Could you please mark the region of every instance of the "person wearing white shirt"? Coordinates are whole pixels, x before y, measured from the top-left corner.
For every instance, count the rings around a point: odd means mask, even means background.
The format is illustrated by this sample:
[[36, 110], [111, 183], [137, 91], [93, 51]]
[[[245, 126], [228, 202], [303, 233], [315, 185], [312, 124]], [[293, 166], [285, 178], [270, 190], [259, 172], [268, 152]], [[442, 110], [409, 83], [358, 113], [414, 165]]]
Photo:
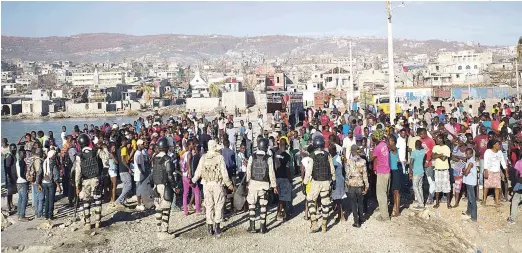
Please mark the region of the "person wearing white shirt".
[[353, 145], [356, 144], [356, 140], [354, 136], [353, 135], [353, 131], [350, 129], [347, 136], [343, 139], [342, 147], [344, 152], [345, 158], [346, 160], [350, 159], [351, 155], [351, 151], [350, 150]]
[[62, 145], [63, 145], [67, 142], [66, 133], [66, 126], [62, 126], [62, 131], [60, 137], [61, 137]]
[[248, 127], [245, 131], [246, 139], [246, 156], [249, 158], [253, 151], [253, 145], [254, 135], [251, 122], [248, 122]]
[[140, 194], [138, 193], [140, 186], [144, 180], [145, 166], [145, 162], [143, 154], [143, 144], [144, 144], [143, 140], [139, 139], [137, 142], [137, 146], [138, 150], [134, 153], [134, 164], [133, 162], [134, 168], [134, 180], [136, 184], [137, 199], [137, 203], [136, 210], [141, 211], [145, 209], [144, 205], [142, 203]]
[[[495, 201], [496, 205], [500, 205], [501, 174], [502, 173], [500, 165], [504, 168], [507, 168], [503, 153], [501, 149], [501, 142], [498, 140], [492, 140], [488, 143], [488, 147], [492, 147], [486, 150], [484, 154], [484, 177], [483, 200], [482, 204], [486, 204], [487, 194], [489, 189], [491, 188], [495, 189]], [[507, 171], [506, 169], [506, 178], [508, 178]]]
[[262, 115], [260, 114], [259, 113], [257, 123], [260, 128], [260, 129], [261, 132], [259, 133], [263, 134], [264, 132], [264, 120]]
[[18, 216], [18, 221], [25, 222], [30, 220], [25, 216], [26, 209], [28, 202], [28, 193], [29, 183], [25, 178], [26, 164], [24, 160], [26, 155], [26, 151], [20, 150], [18, 152], [18, 158], [16, 162], [16, 169], [17, 177], [16, 182], [18, 193], [18, 204], [17, 208]]
[[396, 146], [398, 150], [399, 160], [401, 162], [402, 166], [403, 174], [409, 173], [406, 171], [406, 167], [407, 163], [406, 156], [407, 149], [406, 134], [407, 134], [405, 129], [401, 129], [399, 133], [399, 138], [398, 136]]

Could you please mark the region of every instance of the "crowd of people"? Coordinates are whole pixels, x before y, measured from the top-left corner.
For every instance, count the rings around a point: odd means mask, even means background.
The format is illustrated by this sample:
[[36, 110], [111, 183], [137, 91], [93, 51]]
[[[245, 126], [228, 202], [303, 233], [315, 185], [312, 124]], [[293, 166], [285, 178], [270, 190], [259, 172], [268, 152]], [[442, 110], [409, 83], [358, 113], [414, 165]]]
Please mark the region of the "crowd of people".
[[[205, 215], [209, 234], [220, 236], [224, 213], [247, 212], [250, 217], [248, 231], [256, 233], [256, 221], [260, 221], [259, 232], [266, 233], [267, 210], [271, 204], [277, 206], [276, 219], [284, 222], [295, 215], [293, 205], [294, 187], [299, 187], [306, 196], [304, 219], [310, 221], [310, 232], [326, 231], [329, 217], [337, 215], [336, 220], [346, 220], [345, 203], [349, 203], [353, 216], [353, 226], [359, 229], [368, 217], [368, 199], [375, 199], [380, 204], [375, 219], [383, 222], [400, 215], [402, 205], [423, 211], [428, 204], [437, 209], [444, 202], [449, 209], [459, 206], [461, 199], [467, 199], [467, 210], [461, 214], [472, 221], [477, 221], [477, 202], [485, 203], [492, 188], [495, 206], [502, 201], [511, 201], [510, 215], [506, 221], [514, 224], [522, 194], [522, 112], [514, 101], [502, 100], [489, 111], [484, 100], [476, 111], [470, 106], [465, 110], [463, 101], [449, 104], [449, 108], [439, 105], [404, 106], [401, 114], [391, 122], [388, 115], [381, 110], [348, 110], [307, 108], [302, 118], [277, 111], [274, 116], [276, 123], [267, 128], [261, 112], [255, 122], [241, 120], [235, 127], [234, 116], [222, 114], [210, 120], [193, 112], [164, 119], [158, 112], [129, 124], [104, 123], [100, 126], [84, 124], [83, 128], [76, 126], [70, 132], [65, 126], [61, 129], [59, 146], [52, 132], [35, 131], [27, 133], [13, 144], [2, 138], [2, 152], [7, 186], [7, 206], [10, 213], [17, 209], [18, 221], [27, 221], [26, 211], [30, 191], [36, 219], [54, 219], [54, 204], [57, 191], [66, 197], [71, 207], [78, 208], [86, 228], [91, 229], [91, 205], [94, 212], [94, 227], [101, 227], [101, 207], [104, 202], [118, 209], [127, 209], [136, 201], [135, 212], [155, 208], [158, 233], [168, 235], [170, 211], [179, 200], [184, 215], [197, 214]], [[13, 196], [18, 193], [18, 205], [13, 204]], [[118, 181], [122, 183], [122, 191], [117, 195]], [[301, 184], [293, 184], [294, 177], [300, 178]]]

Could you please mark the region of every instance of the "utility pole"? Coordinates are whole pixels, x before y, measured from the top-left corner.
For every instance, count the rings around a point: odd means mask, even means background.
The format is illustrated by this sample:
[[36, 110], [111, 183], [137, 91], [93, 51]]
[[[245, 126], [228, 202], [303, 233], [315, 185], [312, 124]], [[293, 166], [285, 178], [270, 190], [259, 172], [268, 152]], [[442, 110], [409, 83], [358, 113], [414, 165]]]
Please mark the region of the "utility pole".
[[[386, 2], [387, 17], [388, 39], [388, 49], [389, 81], [389, 89], [390, 111], [390, 122], [393, 126], [396, 115], [395, 106], [395, 83], [394, 79], [393, 48], [392, 24], [392, 10], [394, 9], [391, 5], [391, 1]], [[395, 7], [404, 7], [404, 2], [402, 4]]]
[[519, 81], [518, 81], [520, 77], [519, 78], [518, 69], [518, 59], [515, 59], [515, 72], [517, 83], [517, 102], [520, 103], [520, 88]]
[[349, 69], [350, 73], [349, 78], [349, 97], [348, 102], [349, 110], [352, 110], [353, 108], [353, 98], [354, 100], [353, 91], [353, 76], [352, 57], [352, 43], [350, 40], [349, 45], [349, 58], [350, 62]]

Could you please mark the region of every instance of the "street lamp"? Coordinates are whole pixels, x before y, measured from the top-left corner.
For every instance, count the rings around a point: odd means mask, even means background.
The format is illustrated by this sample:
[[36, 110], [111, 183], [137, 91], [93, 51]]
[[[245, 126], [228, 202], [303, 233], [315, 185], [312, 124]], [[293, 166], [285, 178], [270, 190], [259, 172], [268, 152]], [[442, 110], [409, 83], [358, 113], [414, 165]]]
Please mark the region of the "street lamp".
[[404, 1], [399, 6], [391, 7], [391, 1], [387, 1], [386, 4], [387, 15], [388, 25], [387, 24], [388, 30], [388, 54], [389, 76], [389, 89], [390, 111], [390, 123], [393, 124], [396, 116], [395, 105], [395, 89], [393, 61], [393, 48], [392, 25], [392, 10], [396, 8], [405, 7]]

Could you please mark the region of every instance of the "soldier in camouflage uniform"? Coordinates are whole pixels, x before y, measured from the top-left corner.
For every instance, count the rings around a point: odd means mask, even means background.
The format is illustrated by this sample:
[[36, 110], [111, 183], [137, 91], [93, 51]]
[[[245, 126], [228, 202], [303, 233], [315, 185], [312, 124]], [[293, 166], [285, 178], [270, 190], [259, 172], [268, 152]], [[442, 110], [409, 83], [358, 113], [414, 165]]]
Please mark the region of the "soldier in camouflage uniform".
[[95, 222], [95, 228], [99, 228], [101, 219], [101, 210], [102, 202], [101, 189], [99, 186], [99, 181], [103, 168], [101, 159], [97, 156], [97, 152], [89, 147], [90, 141], [89, 135], [81, 134], [78, 138], [78, 143], [82, 151], [76, 155], [75, 164], [75, 181], [77, 197], [84, 203], [80, 208], [80, 213], [83, 213], [82, 218], [86, 229], [91, 229], [91, 222], [90, 218], [91, 214], [90, 210], [91, 206], [90, 202], [94, 201], [93, 205]]
[[191, 182], [193, 185], [197, 183], [200, 178], [202, 179], [204, 194], [204, 203], [206, 210], [206, 222], [208, 226], [208, 232], [212, 235], [214, 234], [218, 237], [220, 237], [221, 231], [220, 223], [223, 221], [223, 211], [226, 195], [223, 186], [224, 184], [229, 190], [234, 191], [234, 185], [229, 178], [228, 173], [226, 169], [224, 157], [216, 151], [218, 147], [216, 141], [210, 140], [208, 143], [208, 152], [201, 157], [197, 168]]
[[151, 184], [155, 186], [155, 190], [158, 196], [157, 201], [155, 218], [158, 231], [158, 237], [163, 238], [169, 235], [168, 231], [168, 227], [172, 202], [174, 198], [174, 192], [180, 190], [176, 188], [179, 174], [176, 171], [176, 167], [171, 158], [166, 153], [169, 147], [167, 138], [163, 138], [157, 142], [157, 146], [159, 153], [152, 158], [152, 171]]
[[267, 154], [269, 142], [265, 137], [258, 140], [258, 151], [249, 158], [247, 166], [246, 181], [248, 189], [247, 201], [249, 206], [250, 225], [248, 229], [249, 232], [256, 233], [255, 225], [256, 217], [256, 206], [259, 201], [260, 208], [260, 220], [261, 218], [260, 231], [263, 234], [267, 232], [266, 225], [266, 217], [268, 200], [267, 197], [267, 192], [270, 188], [274, 188], [274, 193], [278, 195], [276, 184], [276, 178], [274, 168], [274, 163], [272, 157]]
[[[326, 232], [329, 212], [331, 189], [335, 190], [335, 168], [333, 165], [332, 157], [324, 149], [325, 141], [323, 136], [315, 136], [312, 142], [315, 151], [310, 154], [310, 159], [309, 163], [305, 165], [305, 176], [303, 182], [306, 186], [311, 180], [311, 185], [310, 190], [306, 197], [308, 209], [311, 217], [311, 225], [310, 232], [318, 232], [321, 228], [323, 233]], [[320, 196], [321, 200], [322, 216], [322, 225], [320, 229], [317, 225], [318, 218], [316, 214], [315, 200]]]

